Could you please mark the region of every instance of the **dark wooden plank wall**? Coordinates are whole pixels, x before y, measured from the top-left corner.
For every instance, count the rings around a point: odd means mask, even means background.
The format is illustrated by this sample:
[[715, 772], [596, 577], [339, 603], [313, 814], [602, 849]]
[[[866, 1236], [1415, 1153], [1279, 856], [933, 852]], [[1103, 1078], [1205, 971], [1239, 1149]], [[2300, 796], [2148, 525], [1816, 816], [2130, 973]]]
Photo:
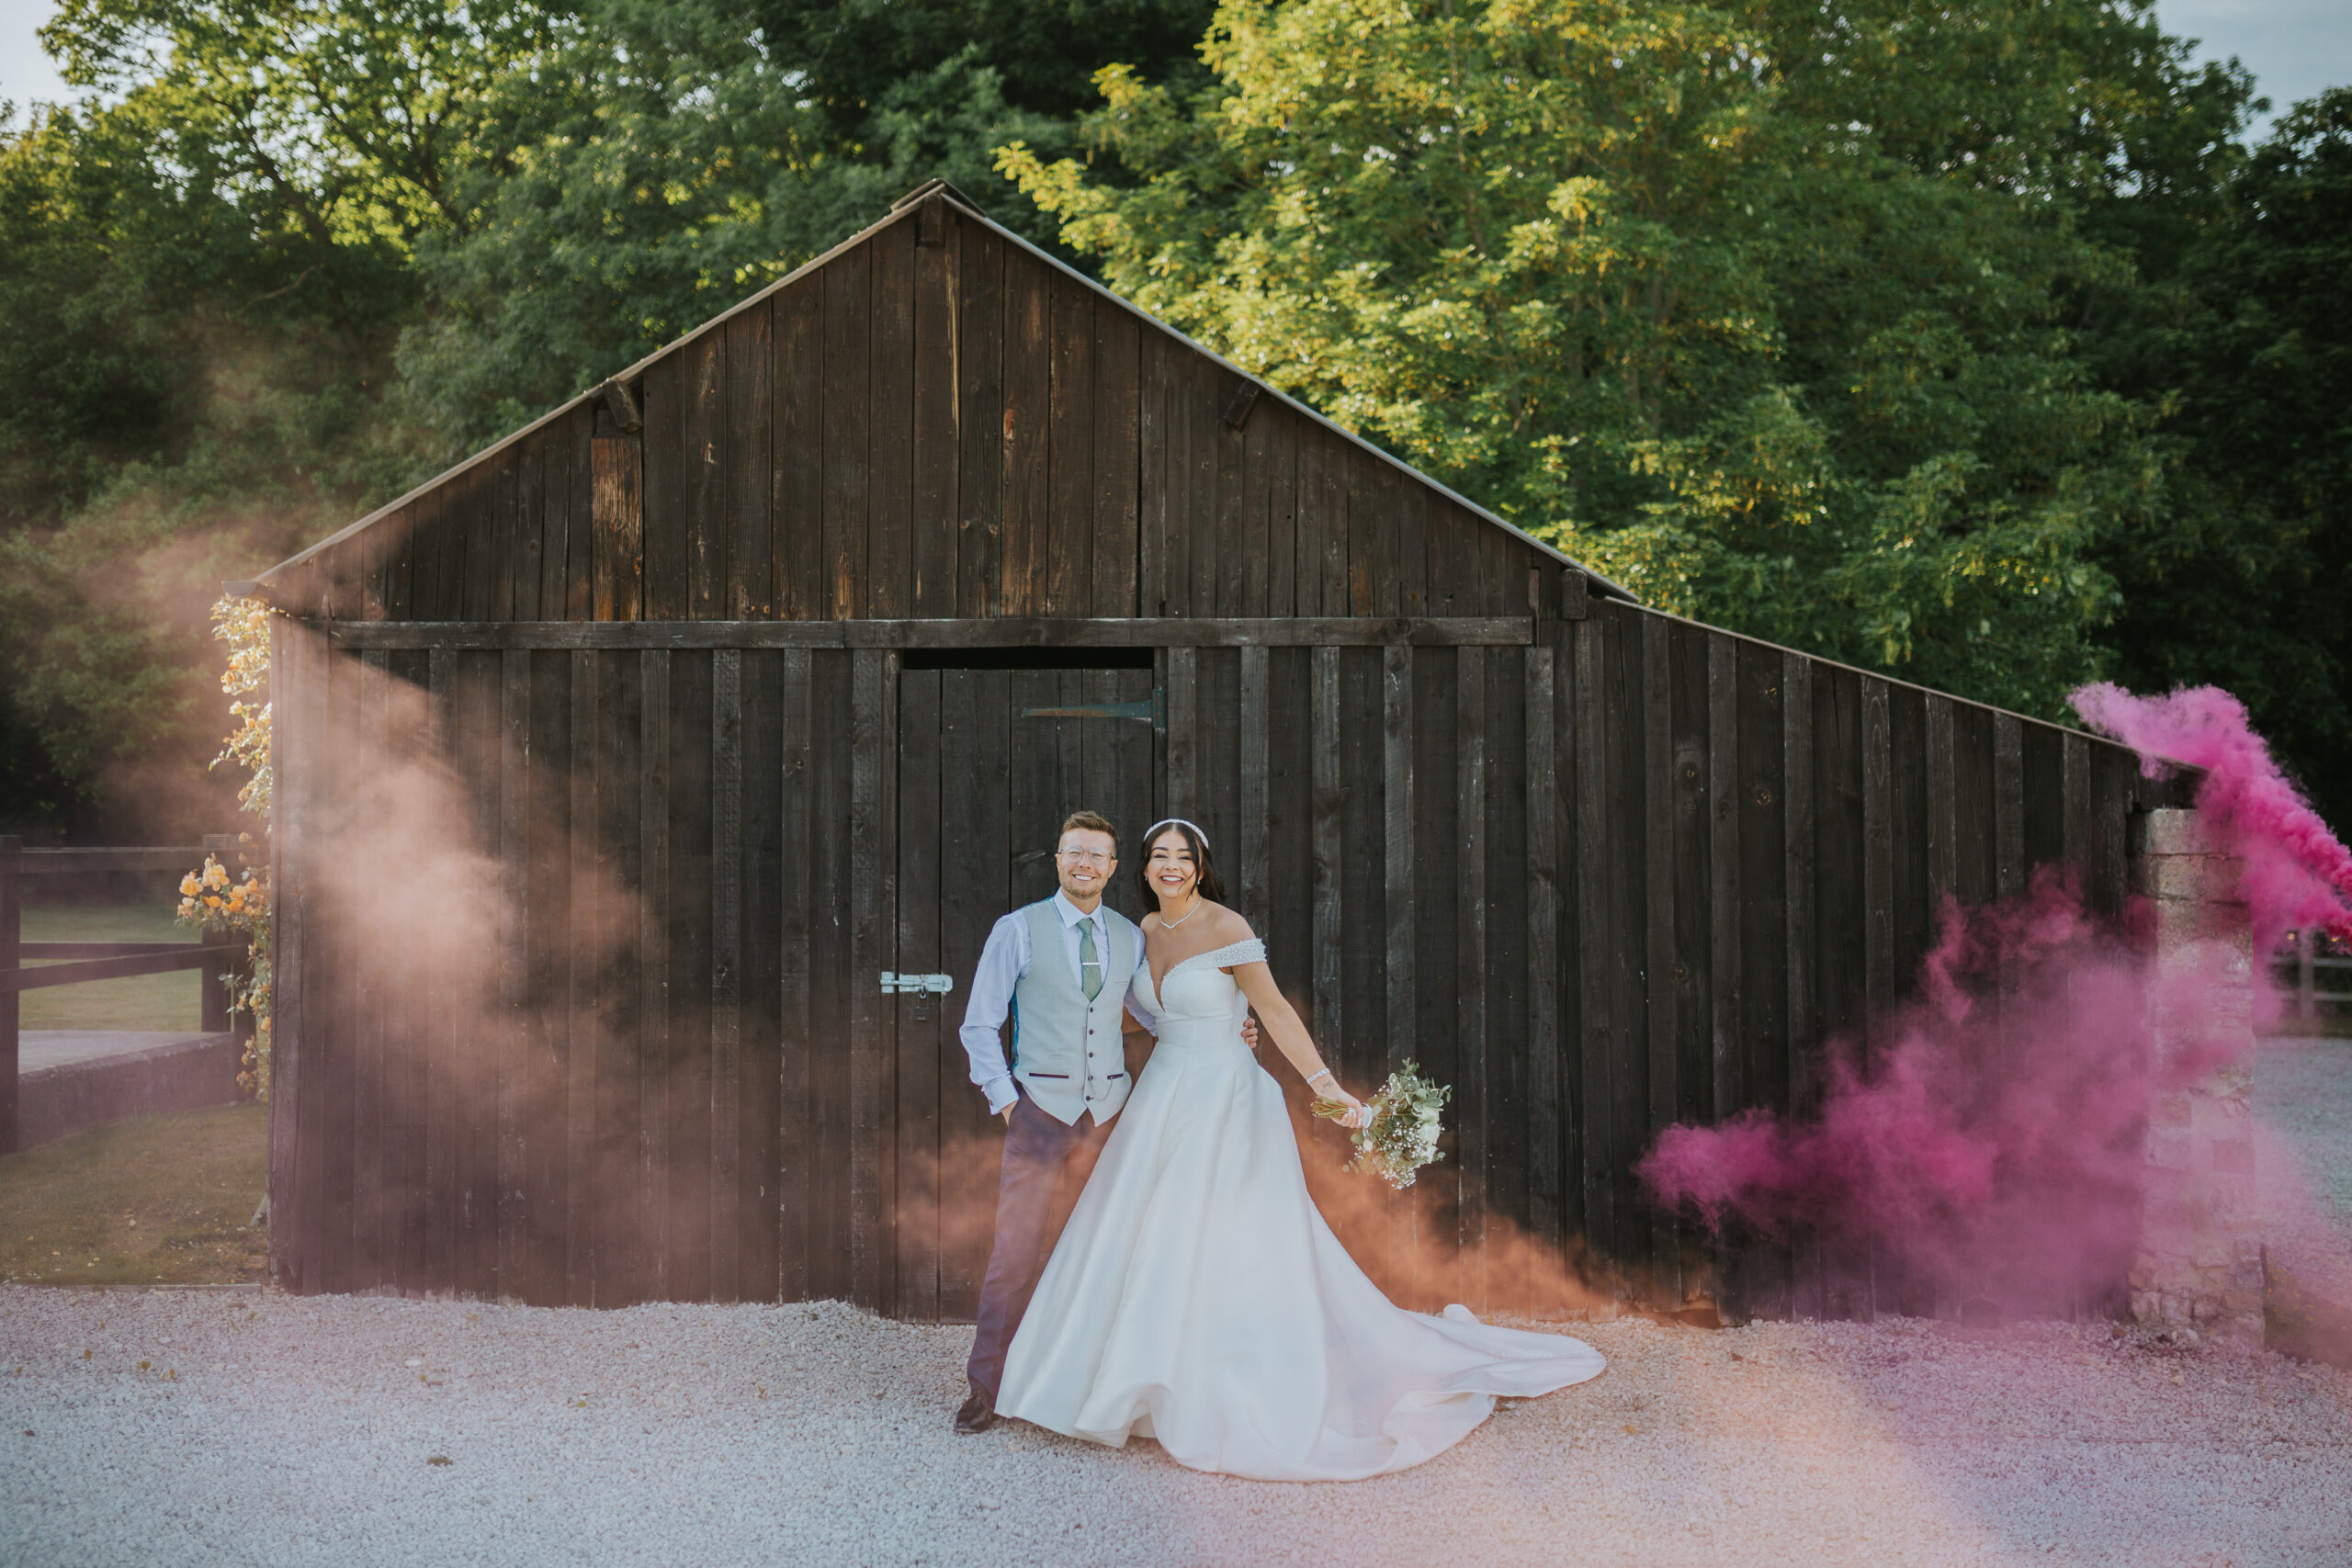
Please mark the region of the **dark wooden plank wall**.
[[[852, 912], [854, 677], [850, 650], [323, 654], [317, 640], [294, 633], [277, 654], [294, 767], [277, 840], [292, 962], [281, 970], [283, 1068], [273, 1117], [273, 1246], [282, 1277], [305, 1291], [399, 1290], [606, 1306], [652, 1299], [796, 1299], [853, 1292], [854, 1179], [870, 1224], [888, 1168], [852, 1114], [895, 1075], [851, 1048], [844, 925]], [[401, 830], [471, 855], [504, 896], [482, 900], [489, 926], [452, 920], [437, 938], [413, 899], [352, 884], [332, 863], [356, 826], [422, 802], [448, 807], [458, 819], [401, 820]], [[388, 796], [389, 767], [438, 757], [447, 788]]]
[[[1630, 1167], [1665, 1125], [1818, 1102], [1826, 1037], [1870, 1049], [1873, 1014], [1908, 992], [1932, 941], [1944, 890], [1976, 900], [2021, 888], [2036, 866], [2071, 863], [2101, 908], [2119, 908], [2124, 865], [2116, 833], [2131, 809], [2171, 799], [2123, 750], [1629, 606], [1591, 603], [1583, 619], [1547, 621], [1534, 647], [1172, 651], [1170, 803], [1211, 831], [1237, 902], [1268, 935], [1275, 975], [1351, 1085], [1369, 1087], [1408, 1055], [1457, 1090], [1442, 1164], [1401, 1203], [1340, 1170], [1346, 1150], [1281, 1066], [1317, 1197], [1358, 1258], [1399, 1301], [1538, 1313], [1562, 1306], [1564, 1271], [1525, 1265], [1567, 1247], [1593, 1275], [1669, 1308], [1702, 1294], [1737, 1313], [1853, 1316], [1939, 1310], [1870, 1251], [1797, 1239], [1716, 1247], [1647, 1202]], [[1947, 818], [1931, 828], [1930, 798], [1949, 796]], [[2014, 869], [1997, 859], [2006, 827]]]
[[[2127, 812], [2168, 796], [2120, 749], [1622, 605], [1593, 602], [1521, 647], [1168, 649], [1155, 671], [906, 670], [881, 649], [397, 650], [327, 656], [311, 637], [281, 637], [281, 1077], [273, 1129], [274, 1241], [285, 1276], [301, 1290], [403, 1289], [574, 1303], [845, 1296], [926, 1318], [967, 1315], [984, 1259], [994, 1130], [964, 1077], [956, 997], [919, 1020], [872, 984], [884, 966], [969, 975], [994, 915], [1049, 890], [1052, 828], [1080, 800], [1136, 822], [1179, 811], [1208, 828], [1236, 901], [1268, 937], [1276, 977], [1349, 1082], [1367, 1089], [1407, 1056], [1457, 1089], [1442, 1163], [1403, 1201], [1340, 1171], [1346, 1150], [1283, 1069], [1316, 1193], [1357, 1255], [1401, 1301], [1535, 1312], [1562, 1305], [1560, 1258], [1669, 1306], [1698, 1292], [1756, 1315], [1944, 1310], [1871, 1255], [1797, 1240], [1715, 1249], [1646, 1202], [1629, 1168], [1665, 1124], [1813, 1102], [1825, 1034], [1869, 1044], [1873, 1010], [1909, 988], [1946, 894], [1980, 900], [2068, 862], [2103, 908], [2120, 907]], [[435, 753], [452, 767], [444, 830], [475, 848], [507, 897], [483, 942], [415, 941], [331, 874], [335, 841], [387, 769]], [[1141, 725], [1017, 719], [1023, 707], [1140, 700], [1158, 683], [1170, 694], [1165, 745]]]
[[335, 618], [505, 619], [982, 617], [1001, 615], [1435, 615], [1525, 613], [1535, 551], [1327, 428], [1261, 395], [1237, 429], [1223, 415], [1239, 379], [1152, 322], [944, 208], [936, 225], [901, 221], [665, 352], [632, 384], [641, 428], [625, 431], [604, 399], [582, 402], [295, 571], [275, 588], [280, 604]]
[[1954, 790], [1992, 789], [2010, 725], [2019, 870], [1996, 880], [1999, 815], [1951, 825], [1978, 898], [2021, 885], [2033, 865], [2074, 860], [2112, 909], [2123, 864], [2098, 829], [2154, 794], [2127, 752], [1664, 616], [1595, 604], [1583, 620], [1552, 622], [1532, 649], [1177, 649], [1171, 656], [1170, 803], [1209, 829], [1238, 905], [1269, 936], [1275, 974], [1351, 1084], [1368, 1088], [1407, 1055], [1457, 1089], [1446, 1153], [1406, 1203], [1340, 1171], [1346, 1152], [1283, 1070], [1317, 1195], [1356, 1255], [1400, 1301], [1536, 1311], [1559, 1305], [1563, 1274], [1523, 1264], [1580, 1241], [1590, 1269], [1667, 1306], [1702, 1292], [1739, 1312], [1866, 1316], [1879, 1310], [1932, 1310], [1869, 1253], [1811, 1240], [1718, 1249], [1647, 1202], [1630, 1167], [1665, 1125], [1817, 1101], [1825, 1036], [1869, 1044], [1872, 1013], [1907, 991], [1934, 934], [1939, 883], [1927, 829], [1929, 705], [1948, 710]]
[[[1819, 1099], [1826, 1039], [1840, 1037], [1869, 1055], [1874, 1015], [1911, 991], [1947, 893], [1971, 903], [2022, 889], [2038, 866], [2071, 864], [2098, 908], [2120, 909], [2125, 861], [2114, 837], [2132, 809], [2174, 803], [2177, 784], [2143, 780], [2127, 750], [1622, 604], [1593, 601], [1585, 619], [1557, 623], [1545, 637], [1562, 698], [1554, 736], [1567, 839], [1559, 893], [1563, 1188], [1569, 1236], [1583, 1235], [1590, 1262], [1648, 1300], [1670, 1307], [1701, 1291], [1742, 1314], [1853, 1316], [1944, 1310], [1866, 1249], [1829, 1247], [1812, 1238], [1713, 1247], [1645, 1202], [1629, 1164], [1668, 1122], [1716, 1121], [1750, 1106], [1802, 1111]], [[1500, 1211], [1510, 1201], [1490, 1180], [1487, 1200]]]

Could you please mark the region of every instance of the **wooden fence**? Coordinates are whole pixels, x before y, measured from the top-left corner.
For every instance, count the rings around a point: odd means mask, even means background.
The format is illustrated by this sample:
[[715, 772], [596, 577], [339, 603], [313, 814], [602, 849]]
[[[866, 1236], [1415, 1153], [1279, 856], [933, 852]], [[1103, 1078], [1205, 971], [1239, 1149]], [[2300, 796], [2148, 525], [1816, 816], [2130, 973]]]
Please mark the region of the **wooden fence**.
[[2290, 934], [2285, 950], [2274, 959], [2275, 971], [2292, 1005], [2291, 1017], [2306, 1022], [2318, 1022], [2352, 1015], [2352, 951], [2317, 929], [2304, 929]]
[[[105, 872], [187, 872], [200, 865], [208, 853], [225, 857], [235, 842], [229, 835], [208, 835], [200, 847], [87, 848], [26, 851], [19, 837], [0, 835], [0, 1153], [17, 1147], [17, 1088], [20, 1051], [20, 995], [35, 989], [191, 969], [230, 973], [242, 962], [242, 952], [233, 936], [209, 936], [197, 942], [27, 942], [21, 938], [22, 884], [31, 878], [86, 875]], [[200, 1032], [208, 1033], [228, 1032], [231, 1021], [227, 987], [217, 983], [201, 987]], [[26, 960], [48, 961], [25, 968]]]

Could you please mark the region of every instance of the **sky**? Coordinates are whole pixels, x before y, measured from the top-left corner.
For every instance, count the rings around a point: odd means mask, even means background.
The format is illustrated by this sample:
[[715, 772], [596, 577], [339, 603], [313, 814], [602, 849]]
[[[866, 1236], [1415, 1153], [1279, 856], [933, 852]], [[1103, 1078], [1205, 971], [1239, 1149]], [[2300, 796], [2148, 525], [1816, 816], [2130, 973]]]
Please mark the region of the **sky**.
[[50, 0], [0, 0], [0, 98], [16, 103], [20, 118], [25, 106], [31, 101], [54, 101], [70, 96], [51, 62], [42, 52], [34, 32], [57, 8]]
[[[2234, 54], [2255, 73], [2258, 89], [2280, 109], [2329, 85], [2352, 85], [2352, 5], [2344, 0], [2158, 0], [2157, 12], [2167, 32], [2202, 39], [2199, 54], [2215, 59]], [[0, 98], [17, 103], [65, 98], [69, 94], [35, 39], [35, 30], [55, 9], [54, 0], [0, 0]]]
[[2254, 73], [2258, 93], [2273, 101], [2272, 117], [2331, 85], [2352, 85], [2352, 5], [2344, 0], [2158, 0], [2157, 15], [2166, 33], [2201, 40], [2198, 52], [2200, 58], [2225, 59], [2234, 54]]

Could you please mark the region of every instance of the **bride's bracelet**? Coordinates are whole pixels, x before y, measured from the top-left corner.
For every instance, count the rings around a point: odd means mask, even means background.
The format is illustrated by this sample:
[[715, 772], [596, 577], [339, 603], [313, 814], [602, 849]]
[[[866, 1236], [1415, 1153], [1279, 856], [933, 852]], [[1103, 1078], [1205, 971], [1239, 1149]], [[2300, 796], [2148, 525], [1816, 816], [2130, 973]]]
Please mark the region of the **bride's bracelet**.
[[1311, 1086], [1319, 1079], [1330, 1079], [1334, 1088], [1338, 1088], [1336, 1078], [1329, 1069], [1326, 1068], [1309, 1077], [1306, 1081]]

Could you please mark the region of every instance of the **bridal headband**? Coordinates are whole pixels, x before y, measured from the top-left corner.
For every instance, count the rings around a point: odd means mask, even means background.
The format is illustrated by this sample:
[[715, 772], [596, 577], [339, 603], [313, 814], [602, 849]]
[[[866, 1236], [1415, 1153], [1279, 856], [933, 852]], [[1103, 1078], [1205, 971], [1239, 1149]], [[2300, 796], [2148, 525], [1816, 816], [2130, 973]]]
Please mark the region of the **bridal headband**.
[[1169, 818], [1155, 823], [1145, 832], [1142, 841], [1148, 849], [1153, 838], [1162, 828], [1172, 825], [1181, 825], [1189, 829], [1198, 839], [1204, 849], [1211, 847], [1209, 837], [1197, 824], [1183, 818]]

